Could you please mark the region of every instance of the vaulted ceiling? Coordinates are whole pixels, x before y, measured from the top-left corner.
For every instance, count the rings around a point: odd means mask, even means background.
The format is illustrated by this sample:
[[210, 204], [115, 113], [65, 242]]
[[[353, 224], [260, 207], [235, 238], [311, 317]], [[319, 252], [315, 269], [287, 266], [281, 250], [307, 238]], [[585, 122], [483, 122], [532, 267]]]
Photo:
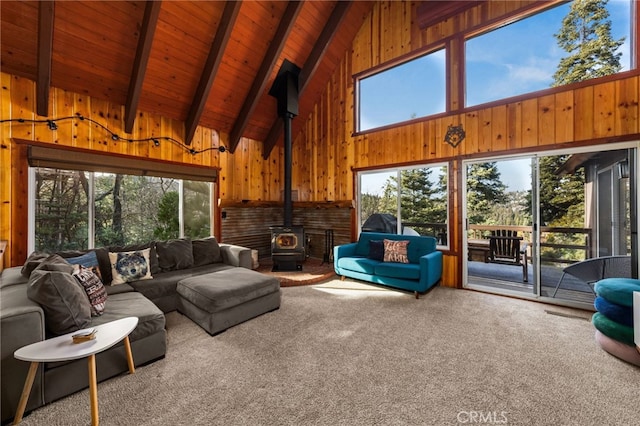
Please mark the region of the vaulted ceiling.
[[[52, 113], [48, 100], [50, 86], [124, 105], [125, 130], [130, 133], [134, 127], [137, 109], [185, 122], [185, 139], [189, 143], [198, 125], [229, 133], [229, 148], [234, 151], [241, 137], [264, 141], [265, 158], [280, 138], [275, 99], [267, 94], [285, 58], [300, 67], [300, 117], [308, 115], [374, 4], [368, 1], [305, 1], [301, 2], [267, 1], [17, 1], [1, 0], [0, 5], [0, 55], [2, 71], [36, 81], [37, 113], [47, 117]], [[440, 4], [459, 3], [427, 1], [435, 17]]]

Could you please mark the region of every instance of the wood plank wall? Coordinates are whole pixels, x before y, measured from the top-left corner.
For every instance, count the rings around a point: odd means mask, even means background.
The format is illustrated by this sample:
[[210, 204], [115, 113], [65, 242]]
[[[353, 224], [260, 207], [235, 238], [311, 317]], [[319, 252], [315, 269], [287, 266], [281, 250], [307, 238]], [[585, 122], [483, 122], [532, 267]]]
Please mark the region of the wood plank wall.
[[[614, 76], [470, 109], [462, 109], [460, 80], [463, 34], [538, 6], [540, 1], [488, 1], [442, 23], [420, 31], [415, 18], [417, 2], [377, 2], [326, 86], [321, 98], [309, 116], [294, 118], [304, 121], [303, 131], [294, 136], [292, 189], [298, 192], [298, 201], [330, 202], [355, 199], [354, 178], [355, 171], [386, 166], [447, 161], [450, 166], [450, 220], [451, 250], [445, 252], [443, 286], [461, 286], [461, 171], [462, 159], [474, 156], [522, 152], [640, 139], [639, 89], [640, 82], [638, 70]], [[194, 156], [174, 145], [164, 143], [160, 146], [114, 143], [98, 128], [76, 124], [61, 125], [58, 131], [52, 132], [45, 125], [13, 124], [0, 125], [0, 240], [9, 240], [5, 266], [22, 263], [27, 254], [26, 167], [25, 159], [10, 139], [19, 138], [62, 146], [69, 146], [220, 168], [219, 196], [222, 201], [281, 201], [284, 150], [278, 144], [266, 161], [262, 159], [262, 142], [243, 139], [234, 154], [213, 151]], [[448, 77], [448, 90], [452, 95], [448, 114], [394, 128], [363, 134], [354, 134], [353, 75], [432, 46], [444, 44], [451, 47], [450, 66], [454, 73]], [[118, 133], [123, 134], [123, 106], [52, 88], [50, 97], [53, 107], [52, 117], [70, 116], [78, 113], [96, 120]], [[35, 87], [34, 82], [1, 72], [0, 114], [2, 118], [43, 118], [35, 116]], [[183, 141], [184, 124], [139, 110], [132, 138], [167, 135]], [[199, 127], [192, 145], [197, 149], [228, 143], [225, 132]], [[467, 137], [456, 149], [443, 142], [447, 126], [463, 124]], [[355, 231], [350, 227], [351, 239]]]

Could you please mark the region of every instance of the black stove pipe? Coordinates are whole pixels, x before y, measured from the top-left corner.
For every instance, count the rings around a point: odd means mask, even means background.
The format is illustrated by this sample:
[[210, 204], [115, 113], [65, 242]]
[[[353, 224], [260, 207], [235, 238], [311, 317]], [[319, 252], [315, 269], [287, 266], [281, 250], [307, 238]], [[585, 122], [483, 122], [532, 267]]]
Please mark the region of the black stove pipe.
[[298, 76], [301, 70], [296, 65], [285, 59], [282, 64], [280, 69], [268, 94], [277, 98], [277, 108], [278, 116], [283, 119], [284, 127], [284, 227], [293, 227], [292, 178], [292, 140], [291, 121], [298, 113]]
[[284, 127], [284, 227], [292, 227], [293, 215], [292, 188], [292, 141], [291, 122], [294, 116], [292, 113], [287, 113], [283, 115]]

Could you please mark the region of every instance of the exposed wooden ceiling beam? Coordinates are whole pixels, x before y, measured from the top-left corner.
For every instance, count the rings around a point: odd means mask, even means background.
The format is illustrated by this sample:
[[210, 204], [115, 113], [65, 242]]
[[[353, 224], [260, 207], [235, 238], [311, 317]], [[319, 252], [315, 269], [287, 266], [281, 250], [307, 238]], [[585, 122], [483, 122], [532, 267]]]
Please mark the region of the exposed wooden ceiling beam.
[[41, 116], [48, 116], [49, 91], [50, 87], [51, 75], [52, 47], [53, 43], [54, 5], [54, 1], [42, 1], [39, 3], [38, 22], [38, 45], [37, 62], [36, 103], [36, 113]]
[[216, 34], [212, 43], [211, 48], [190, 108], [185, 125], [185, 144], [190, 145], [194, 135], [206, 103], [218, 69], [223, 57], [224, 51], [228, 42], [235, 22], [242, 4], [240, 1], [228, 0], [225, 5]]
[[251, 115], [260, 100], [260, 96], [263, 92], [267, 84], [281, 52], [285, 45], [287, 38], [302, 7], [302, 1], [293, 1], [289, 2], [280, 22], [277, 30], [250, 89], [239, 114], [231, 130], [229, 140], [229, 150], [232, 154], [237, 147]]
[[147, 1], [146, 4], [135, 58], [125, 106], [125, 133], [132, 133], [140, 96], [150, 54], [161, 5], [161, 1]]
[[423, 30], [433, 25], [451, 18], [461, 13], [470, 8], [485, 2], [485, 0], [464, 0], [452, 1], [431, 0], [425, 1], [417, 7], [416, 16], [419, 28]]
[[[338, 1], [324, 27], [303, 67], [302, 67], [299, 78], [299, 95], [301, 95], [309, 82], [310, 82], [340, 25], [351, 5], [351, 1]], [[283, 128], [281, 120], [277, 119], [272, 125], [268, 135], [263, 144], [263, 158], [267, 159], [275, 146]]]

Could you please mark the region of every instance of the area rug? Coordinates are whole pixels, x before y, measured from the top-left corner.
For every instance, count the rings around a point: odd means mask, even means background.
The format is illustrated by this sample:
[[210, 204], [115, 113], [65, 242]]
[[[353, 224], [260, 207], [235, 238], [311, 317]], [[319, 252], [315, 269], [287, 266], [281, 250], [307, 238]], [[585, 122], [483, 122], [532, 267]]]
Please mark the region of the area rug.
[[[135, 374], [116, 377], [98, 384], [101, 425], [449, 425], [477, 423], [524, 425], [628, 425], [637, 423], [640, 369], [606, 353], [596, 344], [588, 312], [469, 291], [437, 287], [417, 300], [410, 294], [352, 281], [332, 280], [321, 284], [283, 288], [281, 308], [236, 326], [212, 338], [187, 318], [175, 312], [167, 314], [168, 348], [166, 358], [137, 369]], [[89, 396], [86, 390], [32, 412], [24, 421], [23, 425], [89, 425]]]

